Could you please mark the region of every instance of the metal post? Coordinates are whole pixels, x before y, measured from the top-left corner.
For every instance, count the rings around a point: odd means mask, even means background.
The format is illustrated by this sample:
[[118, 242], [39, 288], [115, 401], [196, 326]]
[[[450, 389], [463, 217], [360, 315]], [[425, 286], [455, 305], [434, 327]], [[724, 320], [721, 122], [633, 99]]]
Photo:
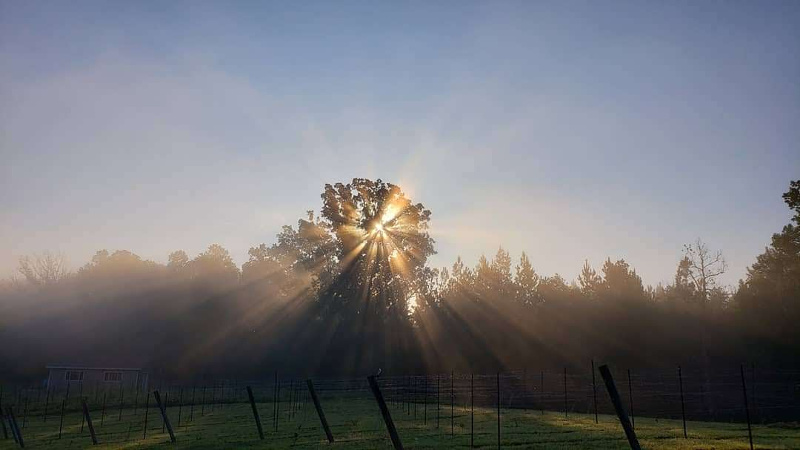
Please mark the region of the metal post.
[[405, 398], [405, 403], [404, 408], [410, 417], [411, 411], [411, 377], [407, 375], [406, 380], [406, 385], [404, 394]]
[[412, 394], [414, 409], [414, 416], [415, 420], [417, 418], [418, 396], [418, 387], [419, 381], [416, 376], [413, 378], [412, 389]]
[[497, 398], [497, 442], [498, 450], [501, 446], [501, 407], [500, 384], [500, 377], [498, 372], [496, 376]]
[[23, 414], [22, 427], [24, 429], [26, 425], [27, 417], [28, 405], [30, 393], [26, 392], [24, 408]]
[[437, 374], [437, 420], [436, 427], [439, 428], [440, 424], [440, 376], [441, 375]]
[[424, 415], [424, 419], [423, 422], [425, 426], [427, 423], [427, 406], [428, 384], [428, 379], [426, 374], [424, 378], [423, 391]]
[[143, 439], [146, 439], [147, 431], [147, 427], [149, 411], [149, 391], [146, 396], [145, 413], [143, 432]]
[[118, 421], [121, 421], [122, 417], [123, 408], [124, 402], [124, 389], [122, 385], [120, 387], [120, 397], [119, 412]]
[[138, 383], [137, 382], [137, 387], [135, 393], [134, 410], [133, 412], [135, 416], [137, 414], [138, 404], [138, 400], [140, 387]]
[[66, 399], [62, 399], [61, 411], [60, 418], [59, 433], [58, 437], [60, 440], [62, 436], [63, 426], [64, 413], [65, 409]]
[[682, 419], [683, 425], [684, 437], [688, 439], [688, 436], [686, 423], [685, 406], [683, 389], [682, 380], [682, 373], [681, 368], [682, 367], [678, 366], [678, 372], [679, 384], [681, 404]]
[[288, 395], [288, 396], [287, 419], [290, 420], [292, 415], [292, 407], [294, 399], [294, 392], [295, 388], [294, 384], [294, 380], [291, 380], [290, 383]]
[[541, 382], [540, 397], [540, 401], [541, 415], [544, 415], [544, 372], [542, 369], [541, 374]]
[[192, 396], [190, 406], [190, 411], [189, 422], [193, 421], [193, 413], [195, 404], [196, 388], [196, 387], [193, 382]]
[[107, 393], [105, 391], [103, 394], [103, 399], [101, 413], [101, 428], [104, 424], [104, 420], [106, 404]]
[[279, 419], [280, 397], [280, 389], [281, 385], [280, 381], [277, 377], [277, 371], [276, 373], [276, 388], [275, 393], [274, 416], [273, 418], [274, 422], [274, 428], [277, 433], [278, 430]]
[[202, 386], [201, 403], [201, 418], [204, 414], [205, 406], [205, 399], [206, 389], [205, 382], [203, 388]]
[[46, 395], [46, 399], [43, 414], [43, 422], [46, 423], [47, 417], [48, 408], [49, 404], [50, 392], [49, 387]]
[[564, 387], [564, 413], [566, 419], [568, 416], [568, 411], [567, 384], [567, 370], [565, 366], [564, 368], [563, 375]]
[[595, 420], [596, 424], [599, 423], [597, 404], [596, 389], [596, 378], [595, 373], [594, 362], [592, 359], [591, 363], [592, 375], [592, 380], [593, 402], [594, 406]]
[[454, 435], [454, 372], [451, 371], [451, 439]]
[[748, 434], [750, 446], [750, 449], [753, 450], [753, 441], [751, 425], [748, 403], [746, 388], [744, 370], [743, 365], [740, 365], [741, 378], [742, 384], [742, 390], [746, 417], [748, 429]]
[[751, 373], [752, 377], [751, 384], [751, 389], [752, 407], [754, 415], [753, 419], [758, 420], [759, 414], [756, 399], [756, 368], [754, 362], [751, 365]]
[[[167, 387], [167, 390], [164, 397], [164, 401], [165, 409], [168, 405], [168, 401], [169, 387]], [[164, 433], [165, 431], [166, 425], [166, 421], [164, 420], [162, 415], [162, 428], [161, 432]], [[159, 400], [159, 402], [157, 402], [160, 410], [161, 403]], [[154, 396], [155, 394], [156, 390], [155, 392], [154, 390]]]
[[635, 429], [634, 405], [632, 390], [631, 372], [630, 369], [627, 369], [628, 380], [629, 392], [630, 414], [631, 422], [633, 428]]
[[182, 406], [183, 402], [182, 403], [183, 393], [183, 388], [182, 386], [179, 390], [179, 402], [178, 419], [177, 424], [179, 428], [181, 423], [182, 410]]

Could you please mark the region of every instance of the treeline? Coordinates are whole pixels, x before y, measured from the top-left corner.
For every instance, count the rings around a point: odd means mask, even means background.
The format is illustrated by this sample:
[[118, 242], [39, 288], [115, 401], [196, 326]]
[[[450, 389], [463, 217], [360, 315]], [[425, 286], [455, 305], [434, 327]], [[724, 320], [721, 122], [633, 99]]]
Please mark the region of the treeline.
[[298, 374], [361, 374], [381, 369], [390, 373], [461, 370], [488, 371], [539, 367], [586, 366], [591, 359], [632, 366], [755, 364], [800, 366], [800, 182], [793, 182], [783, 198], [796, 215], [749, 268], [746, 279], [731, 293], [715, 283], [725, 268], [724, 258], [698, 241], [686, 247], [685, 257], [677, 263], [672, 284], [647, 287], [627, 261], [609, 259], [596, 270], [586, 263], [576, 281], [538, 274], [525, 252], [517, 262], [504, 249], [470, 267], [459, 258], [450, 268], [433, 269], [426, 263], [435, 246], [427, 231], [431, 213], [420, 204], [413, 204], [396, 185], [357, 178], [350, 183], [325, 186], [321, 215], [310, 213], [295, 226], [284, 226], [274, 244], [251, 247], [249, 260], [239, 268], [225, 249], [216, 244], [192, 258], [181, 250], [170, 254], [166, 265], [144, 260], [129, 251], [98, 251], [92, 260], [74, 273], [68, 273], [59, 257], [48, 254], [20, 260], [20, 277], [0, 283], [0, 372], [5, 377], [37, 377], [47, 363], [145, 366], [163, 377], [257, 377], [274, 370]]

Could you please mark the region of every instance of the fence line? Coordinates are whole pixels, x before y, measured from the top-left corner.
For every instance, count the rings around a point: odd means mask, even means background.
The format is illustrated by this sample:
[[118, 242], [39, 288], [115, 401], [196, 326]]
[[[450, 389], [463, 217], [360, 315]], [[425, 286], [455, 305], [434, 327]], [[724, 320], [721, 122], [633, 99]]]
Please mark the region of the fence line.
[[[303, 446], [315, 446], [334, 442], [367, 442], [371, 447], [390, 448], [392, 444], [383, 413], [367, 378], [304, 378], [275, 374], [256, 380], [207, 380], [185, 383], [156, 380], [144, 389], [126, 389], [120, 386], [76, 386], [59, 389], [0, 383], [0, 409], [6, 418], [14, 414], [21, 434], [29, 446], [84, 446], [94, 438], [102, 444], [171, 440], [213, 439], [221, 445], [247, 442], [253, 439]], [[450, 444], [464, 447], [569, 441], [577, 436], [574, 424], [583, 424], [582, 441], [625, 440], [616, 418], [614, 406], [597, 382], [593, 360], [582, 367], [529, 370], [490, 374], [460, 373], [391, 376], [386, 373], [374, 379], [398, 437], [411, 449], [409, 435], [426, 445]], [[639, 369], [619, 368], [612, 371], [623, 407], [629, 408], [631, 427], [644, 439], [696, 437], [702, 421], [723, 423], [716, 435], [747, 443], [749, 438], [758, 445], [767, 424], [800, 420], [800, 371], [748, 366], [707, 370], [696, 368]], [[87, 430], [83, 424], [94, 418]]]

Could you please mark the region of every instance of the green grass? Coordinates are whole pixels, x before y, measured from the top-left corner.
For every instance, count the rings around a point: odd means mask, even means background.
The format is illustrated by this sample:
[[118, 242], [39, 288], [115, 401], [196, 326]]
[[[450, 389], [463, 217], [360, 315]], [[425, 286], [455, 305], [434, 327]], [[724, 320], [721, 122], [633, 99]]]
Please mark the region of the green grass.
[[[120, 421], [118, 409], [109, 408], [103, 421], [99, 411], [92, 411], [93, 421], [101, 445], [93, 447], [87, 426], [80, 432], [82, 417], [76, 410], [65, 415], [62, 437], [58, 439], [59, 417], [57, 412], [48, 416], [46, 424], [40, 414], [28, 415], [23, 433], [27, 448], [208, 448], [328, 448], [367, 449], [392, 448], [377, 405], [369, 397], [335, 398], [322, 395], [321, 401], [336, 441], [334, 445], [328, 444], [313, 405], [307, 402], [291, 414], [282, 403], [277, 432], [273, 428], [273, 403], [258, 403], [266, 439], [259, 441], [249, 403], [195, 407], [192, 413], [187, 405], [180, 409], [181, 422], [178, 426], [178, 407], [168, 407], [168, 414], [175, 430], [178, 444], [171, 444], [167, 433], [162, 432], [162, 422], [157, 409], [151, 406], [148, 413], [147, 437], [143, 439], [144, 410], [123, 409]], [[571, 414], [566, 419], [563, 413], [503, 409], [501, 420], [501, 435], [503, 448], [564, 449], [586, 448], [599, 449], [628, 449], [621, 426], [615, 416], [601, 415], [597, 425], [593, 415]], [[419, 404], [410, 410], [389, 406], [405, 448], [470, 448], [470, 410], [456, 406], [451, 434], [450, 405], [442, 405], [437, 415], [437, 406]], [[650, 449], [749, 449], [746, 424], [688, 422], [689, 438], [684, 440], [681, 421], [636, 417], [636, 432], [643, 447]], [[796, 424], [753, 426], [756, 449], [800, 449], [800, 427]], [[474, 445], [478, 448], [497, 448], [497, 416], [494, 408], [476, 408], [474, 416]], [[0, 449], [15, 448], [13, 440], [0, 440]]]

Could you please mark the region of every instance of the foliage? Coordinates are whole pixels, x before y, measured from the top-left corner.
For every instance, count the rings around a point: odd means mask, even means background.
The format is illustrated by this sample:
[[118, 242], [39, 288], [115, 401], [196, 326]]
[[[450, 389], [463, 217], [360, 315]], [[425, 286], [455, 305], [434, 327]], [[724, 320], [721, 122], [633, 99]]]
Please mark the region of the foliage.
[[427, 264], [435, 245], [428, 231], [432, 212], [407, 197], [398, 186], [378, 180], [357, 179], [324, 187], [321, 214], [310, 211], [293, 226], [284, 226], [273, 244], [254, 245], [240, 271], [227, 250], [216, 243], [192, 259], [181, 249], [170, 254], [166, 266], [146, 260], [127, 250], [100, 251], [73, 275], [64, 271], [61, 259], [25, 258], [19, 264], [24, 280], [10, 280], [0, 284], [0, 331], [5, 339], [0, 361], [14, 361], [21, 372], [51, 362], [98, 357], [146, 357], [146, 363], [180, 374], [199, 371], [255, 372], [279, 364], [284, 370], [302, 372], [371, 372], [377, 367], [397, 371], [517, 368], [606, 359], [622, 364], [656, 365], [695, 361], [710, 355], [719, 363], [753, 360], [800, 365], [800, 233], [800, 182], [793, 182], [784, 198], [794, 216], [751, 267], [733, 297], [715, 281], [725, 267], [721, 253], [712, 251], [700, 240], [687, 247], [670, 284], [647, 288], [629, 261], [606, 259], [598, 272], [586, 261], [576, 281], [538, 274], [526, 252], [515, 264], [509, 251], [500, 247], [491, 259], [482, 255], [473, 268], [460, 257], [448, 268], [434, 269]]

